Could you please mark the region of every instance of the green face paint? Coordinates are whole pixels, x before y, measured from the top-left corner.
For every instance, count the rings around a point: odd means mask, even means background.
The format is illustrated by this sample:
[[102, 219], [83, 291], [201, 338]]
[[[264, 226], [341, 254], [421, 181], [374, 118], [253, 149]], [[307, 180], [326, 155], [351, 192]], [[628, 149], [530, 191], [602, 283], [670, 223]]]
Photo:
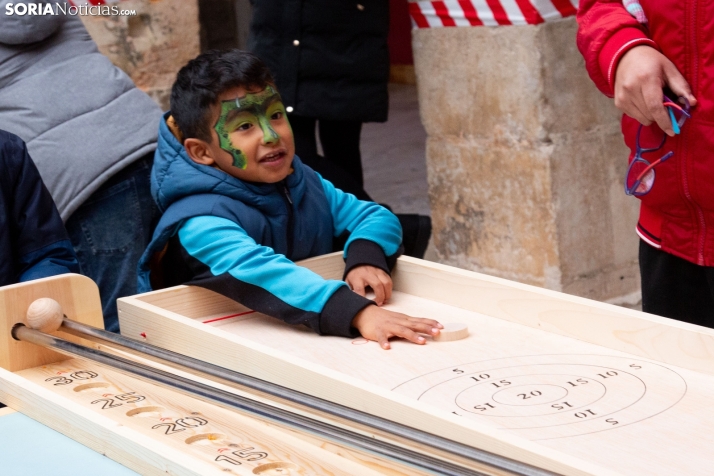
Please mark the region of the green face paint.
[[250, 128], [250, 126], [259, 127], [263, 135], [263, 142], [267, 144], [279, 141], [280, 137], [271, 125], [271, 117], [278, 112], [286, 114], [281, 98], [272, 86], [268, 85], [263, 91], [256, 93], [248, 93], [243, 97], [221, 102], [221, 112], [218, 120], [214, 127], [218, 135], [220, 148], [230, 153], [233, 158], [233, 166], [245, 170], [247, 166], [247, 157], [240, 149], [235, 147], [230, 138], [230, 134], [237, 130]]

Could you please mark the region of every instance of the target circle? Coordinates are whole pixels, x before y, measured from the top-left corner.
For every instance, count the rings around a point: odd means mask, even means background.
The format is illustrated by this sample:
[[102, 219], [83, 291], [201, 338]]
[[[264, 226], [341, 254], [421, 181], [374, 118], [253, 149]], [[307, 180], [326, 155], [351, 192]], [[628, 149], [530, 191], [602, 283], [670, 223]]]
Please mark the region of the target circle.
[[676, 372], [659, 364], [625, 357], [568, 354], [558, 355], [521, 356], [468, 363], [431, 372], [402, 383], [392, 390], [468, 418], [484, 418], [502, 428], [506, 428], [534, 440], [567, 437], [614, 429], [653, 417], [677, 403], [686, 394], [686, 382]]
[[526, 406], [546, 404], [565, 398], [569, 393], [567, 388], [558, 385], [544, 384], [539, 385], [533, 384], [524, 384], [510, 387], [501, 390], [492, 395], [493, 400], [504, 405], [522, 406]]

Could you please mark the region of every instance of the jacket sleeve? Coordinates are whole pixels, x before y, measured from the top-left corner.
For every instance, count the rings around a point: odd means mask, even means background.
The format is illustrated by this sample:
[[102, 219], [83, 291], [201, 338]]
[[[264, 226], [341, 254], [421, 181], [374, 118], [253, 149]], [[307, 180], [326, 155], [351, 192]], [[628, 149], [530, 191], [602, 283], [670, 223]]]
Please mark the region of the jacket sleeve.
[[191, 269], [195, 277], [189, 284], [205, 287], [235, 300], [256, 311], [281, 319], [290, 324], [304, 324], [321, 334], [354, 337], [360, 335], [351, 325], [354, 315], [373, 302], [351, 291], [344, 281], [326, 280], [315, 273], [294, 263], [282, 255], [274, 252], [271, 248], [259, 245], [237, 224], [228, 219], [211, 216], [201, 216], [189, 219], [180, 226], [178, 233], [178, 240], [184, 260]]
[[354, 267], [362, 265], [369, 265], [377, 267], [388, 273], [394, 265], [398, 256], [402, 253], [402, 230], [399, 221], [395, 215], [377, 203], [359, 200], [353, 195], [342, 191], [334, 187], [332, 183], [320, 177], [333, 217], [334, 236], [339, 236], [346, 232], [350, 232], [344, 248], [345, 266], [345, 275]]
[[16, 249], [13, 251], [17, 257], [19, 280], [21, 282], [66, 273], [79, 273], [79, 266], [74, 252], [61, 219], [53, 201], [28, 153], [25, 145], [18, 139], [17, 143], [8, 141], [4, 148], [4, 155], [13, 157], [4, 161], [5, 171], [12, 179], [11, 191], [12, 195], [10, 217], [13, 239]]
[[578, 25], [577, 42], [578, 47], [585, 60], [587, 70], [598, 89], [610, 97], [614, 97], [614, 83], [617, 64], [623, 55], [632, 48], [639, 45], [648, 45], [659, 49], [655, 42], [648, 37], [646, 28], [637, 21], [624, 7], [621, 0], [581, 0], [577, 16]]

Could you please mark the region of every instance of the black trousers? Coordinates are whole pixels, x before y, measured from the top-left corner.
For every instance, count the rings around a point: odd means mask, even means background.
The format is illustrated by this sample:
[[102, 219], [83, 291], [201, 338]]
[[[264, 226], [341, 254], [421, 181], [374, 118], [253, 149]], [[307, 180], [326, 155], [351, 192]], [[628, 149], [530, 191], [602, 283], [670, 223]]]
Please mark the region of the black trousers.
[[[326, 161], [340, 167], [352, 178], [359, 188], [363, 188], [363, 177], [360, 148], [360, 139], [362, 123], [358, 121], [343, 121], [319, 120], [319, 133], [320, 141]], [[295, 139], [296, 154], [303, 160], [318, 156], [315, 127], [319, 119], [294, 115], [290, 115], [289, 119]]]
[[648, 245], [644, 241], [640, 241], [639, 260], [642, 283], [642, 291], [643, 311], [662, 316], [707, 327], [714, 328], [714, 267], [706, 267], [697, 265]]

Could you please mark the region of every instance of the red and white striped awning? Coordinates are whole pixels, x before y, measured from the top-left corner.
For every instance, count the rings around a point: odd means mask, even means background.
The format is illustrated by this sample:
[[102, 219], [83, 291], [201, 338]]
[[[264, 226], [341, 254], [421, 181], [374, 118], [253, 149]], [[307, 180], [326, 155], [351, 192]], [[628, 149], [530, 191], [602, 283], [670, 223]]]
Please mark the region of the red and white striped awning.
[[576, 15], [578, 0], [444, 0], [442, 1], [416, 1], [409, 4], [410, 12], [414, 28], [515, 25], [532, 25]]

